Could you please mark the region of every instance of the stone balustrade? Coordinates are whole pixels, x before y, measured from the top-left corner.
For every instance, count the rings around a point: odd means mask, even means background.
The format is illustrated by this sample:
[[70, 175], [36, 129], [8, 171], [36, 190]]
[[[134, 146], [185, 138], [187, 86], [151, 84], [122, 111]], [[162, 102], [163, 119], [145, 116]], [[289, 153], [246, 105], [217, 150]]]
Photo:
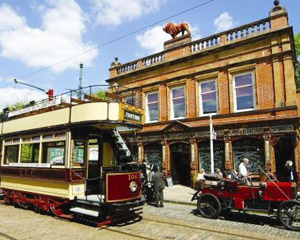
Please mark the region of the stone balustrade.
[[240, 39], [255, 35], [256, 34], [264, 33], [270, 29], [270, 19], [268, 18], [248, 24], [244, 25], [234, 29], [232, 29], [226, 32], [226, 38], [227, 42], [229, 42]]
[[[257, 21], [220, 33], [204, 38], [184, 44], [182, 46], [188, 46], [190, 49], [188, 54], [192, 54], [200, 52], [208, 49], [217, 47], [232, 43], [232, 42], [246, 38], [256, 36], [260, 34], [263, 34], [271, 30], [271, 18], [266, 18], [261, 20]], [[173, 49], [168, 49], [164, 51], [156, 54], [154, 54], [146, 57], [132, 62], [121, 65], [116, 68], [117, 72], [116, 71], [117, 75], [123, 74], [145, 68], [168, 61], [168, 53]]]
[[191, 51], [192, 53], [200, 51], [203, 49], [205, 49], [218, 46], [221, 44], [221, 39], [220, 35], [215, 35], [195, 41], [191, 43]]
[[152, 55], [142, 59], [143, 60], [141, 60], [143, 68], [145, 66], [150, 66], [154, 64], [163, 62], [165, 58], [165, 57], [164, 53], [157, 53], [159, 54]]

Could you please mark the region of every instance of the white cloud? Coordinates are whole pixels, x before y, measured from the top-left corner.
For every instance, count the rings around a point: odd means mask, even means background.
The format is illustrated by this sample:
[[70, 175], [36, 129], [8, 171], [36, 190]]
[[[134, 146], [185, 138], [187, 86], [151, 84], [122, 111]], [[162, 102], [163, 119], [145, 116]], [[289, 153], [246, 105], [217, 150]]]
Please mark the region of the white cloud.
[[[156, 26], [156, 27], [149, 29], [142, 34], [136, 36], [136, 40], [137, 40], [141, 48], [148, 54], [152, 54], [158, 52], [163, 51], [163, 46], [164, 42], [171, 39], [170, 35], [163, 31], [163, 26]], [[199, 32], [199, 28], [195, 25], [194, 27], [189, 24], [191, 32], [193, 38], [200, 38]]]
[[151, 54], [157, 52], [159, 52], [163, 50], [163, 43], [166, 41], [170, 39], [170, 35], [166, 34], [163, 30], [163, 26], [157, 26], [144, 32], [143, 34], [139, 35], [136, 36], [136, 40], [137, 40], [141, 48], [142, 48], [148, 53], [146, 54]]
[[41, 92], [33, 90], [27, 89], [20, 89], [8, 87], [6, 88], [0, 88], [0, 97], [1, 95], [0, 102], [0, 111], [8, 105], [10, 105], [19, 102], [29, 102], [33, 100], [39, 100], [47, 98], [47, 95]]
[[[43, 11], [41, 26], [38, 28], [31, 28], [24, 17], [18, 15], [16, 11], [7, 5], [0, 5], [0, 44], [2, 47], [1, 56], [12, 59], [18, 60], [31, 67], [47, 67], [62, 60], [88, 50], [94, 47], [92, 44], [83, 42], [82, 38], [83, 34], [86, 29], [85, 23], [87, 19], [80, 7], [74, 0], [50, 0], [50, 7], [45, 7]], [[55, 72], [61, 72], [68, 68], [77, 68], [79, 63], [82, 62], [87, 66], [91, 65], [94, 58], [98, 55], [98, 51], [96, 50], [59, 64], [58, 64], [51, 69]]]
[[233, 20], [232, 16], [227, 12], [223, 12], [219, 17], [214, 20], [214, 25], [216, 29], [216, 32], [220, 32], [228, 30], [232, 28], [233, 28], [234, 25], [236, 25]]
[[160, 7], [167, 0], [125, 0], [127, 1], [121, 0], [91, 0], [93, 10], [96, 15], [96, 22], [101, 25], [114, 26], [121, 25], [124, 20], [130, 21], [138, 18], [144, 14], [149, 14], [147, 13], [158, 11]]

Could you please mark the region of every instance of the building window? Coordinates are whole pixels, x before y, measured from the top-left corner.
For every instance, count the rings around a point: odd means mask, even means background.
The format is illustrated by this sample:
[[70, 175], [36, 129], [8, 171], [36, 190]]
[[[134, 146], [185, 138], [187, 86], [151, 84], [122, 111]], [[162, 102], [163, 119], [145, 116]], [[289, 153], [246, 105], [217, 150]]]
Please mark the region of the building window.
[[155, 93], [148, 93], [146, 96], [146, 112], [147, 110], [146, 121], [149, 122], [153, 122], [158, 121], [159, 115], [159, 111], [158, 96], [158, 92], [153, 92]]
[[28, 144], [22, 144], [21, 149], [21, 163], [38, 163], [39, 161], [39, 143], [30, 144], [32, 143]]
[[254, 78], [253, 73], [248, 73], [244, 74], [236, 75], [234, 77], [234, 95], [235, 107], [235, 111], [242, 111], [254, 109], [255, 104], [254, 91]]
[[178, 87], [171, 89], [171, 117], [172, 119], [185, 118], [186, 114], [185, 95], [185, 87]]
[[201, 115], [217, 114], [217, 100], [216, 81], [214, 80], [209, 80], [211, 81], [202, 82], [200, 85], [200, 91], [201, 111]]

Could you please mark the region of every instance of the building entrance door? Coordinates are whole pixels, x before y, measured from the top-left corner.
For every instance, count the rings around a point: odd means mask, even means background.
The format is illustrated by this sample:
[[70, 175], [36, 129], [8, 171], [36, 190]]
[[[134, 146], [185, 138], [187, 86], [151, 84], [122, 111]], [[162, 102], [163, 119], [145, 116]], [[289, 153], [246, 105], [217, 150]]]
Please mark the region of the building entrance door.
[[283, 181], [285, 180], [285, 173], [284, 168], [287, 160], [291, 160], [293, 163], [293, 172], [295, 173], [294, 151], [294, 147], [292, 143], [292, 140], [288, 138], [281, 138], [275, 146], [275, 151], [276, 171], [276, 175], [278, 180]]
[[187, 186], [191, 186], [191, 176], [190, 171], [191, 173], [190, 164], [190, 147], [188, 144], [182, 143], [177, 143], [172, 145], [171, 146], [171, 173], [173, 180], [174, 184], [179, 184]]

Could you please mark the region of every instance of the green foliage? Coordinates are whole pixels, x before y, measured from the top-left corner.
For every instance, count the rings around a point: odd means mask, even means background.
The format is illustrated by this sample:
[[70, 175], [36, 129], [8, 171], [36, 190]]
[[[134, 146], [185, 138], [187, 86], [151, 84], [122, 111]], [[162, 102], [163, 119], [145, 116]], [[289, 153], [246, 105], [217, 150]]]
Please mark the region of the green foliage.
[[6, 108], [10, 109], [8, 110], [10, 111], [14, 111], [19, 110], [24, 108], [26, 104], [25, 102], [18, 102], [10, 105], [6, 105]]
[[106, 94], [106, 91], [102, 90], [100, 90], [92, 94], [93, 97], [96, 97], [103, 100], [109, 100], [109, 98]]
[[299, 61], [300, 53], [300, 33], [294, 35], [295, 42], [296, 54]]

